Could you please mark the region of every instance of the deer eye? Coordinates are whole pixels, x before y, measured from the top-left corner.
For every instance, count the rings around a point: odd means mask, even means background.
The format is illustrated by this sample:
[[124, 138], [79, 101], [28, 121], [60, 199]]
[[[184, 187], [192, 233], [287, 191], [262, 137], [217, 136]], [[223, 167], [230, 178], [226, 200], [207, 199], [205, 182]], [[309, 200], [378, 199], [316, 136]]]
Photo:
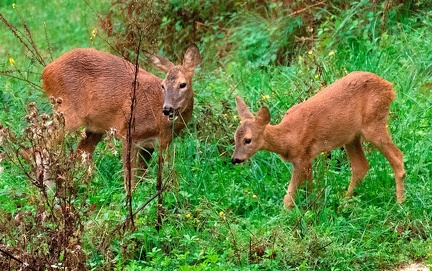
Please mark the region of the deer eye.
[[181, 88], [185, 88], [186, 87], [186, 83], [181, 83], [179, 87]]
[[162, 90], [165, 91], [165, 89], [164, 85], [161, 85]]
[[244, 140], [245, 145], [246, 144], [250, 144], [252, 140], [248, 138], [247, 138], [245, 139]]

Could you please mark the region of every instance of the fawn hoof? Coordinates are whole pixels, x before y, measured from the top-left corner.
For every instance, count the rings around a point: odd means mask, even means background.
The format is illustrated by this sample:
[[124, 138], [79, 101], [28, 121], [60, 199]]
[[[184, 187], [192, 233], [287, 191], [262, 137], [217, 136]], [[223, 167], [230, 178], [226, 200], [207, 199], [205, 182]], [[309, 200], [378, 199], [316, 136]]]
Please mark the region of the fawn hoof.
[[397, 201], [400, 205], [401, 204], [404, 202], [404, 197], [403, 196], [401, 197], [397, 197]]
[[291, 196], [288, 194], [286, 194], [283, 201], [284, 203], [284, 205], [287, 210], [291, 210], [294, 206], [293, 200]]

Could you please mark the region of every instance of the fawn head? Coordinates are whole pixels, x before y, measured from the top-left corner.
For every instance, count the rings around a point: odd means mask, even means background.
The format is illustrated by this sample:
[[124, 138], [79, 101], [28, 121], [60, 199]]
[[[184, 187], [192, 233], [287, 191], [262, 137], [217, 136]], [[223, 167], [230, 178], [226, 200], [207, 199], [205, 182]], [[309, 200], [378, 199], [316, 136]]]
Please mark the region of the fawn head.
[[270, 113], [268, 108], [264, 107], [259, 110], [255, 117], [253, 115], [247, 107], [245, 103], [241, 98], [237, 96], [236, 99], [236, 106], [241, 123], [237, 129], [234, 136], [235, 142], [235, 149], [231, 160], [233, 164], [239, 164], [243, 162], [251, 157], [258, 151], [262, 148], [265, 143], [264, 131], [266, 127], [270, 121]]
[[164, 94], [164, 102], [162, 112], [171, 121], [175, 120], [190, 104], [193, 100], [192, 79], [195, 69], [201, 61], [200, 53], [198, 47], [195, 45], [191, 45], [185, 53], [182, 65], [177, 66], [168, 60], [160, 56], [152, 55], [146, 55], [155, 67], [166, 73], [166, 77], [162, 82], [161, 87]]

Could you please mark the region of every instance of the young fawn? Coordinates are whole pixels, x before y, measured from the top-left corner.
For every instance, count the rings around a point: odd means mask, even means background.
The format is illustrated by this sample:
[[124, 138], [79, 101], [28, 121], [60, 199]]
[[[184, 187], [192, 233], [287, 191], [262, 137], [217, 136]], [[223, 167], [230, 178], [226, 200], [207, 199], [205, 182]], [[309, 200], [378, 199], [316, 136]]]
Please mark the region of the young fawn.
[[[49, 96], [63, 99], [58, 110], [64, 113], [66, 130], [73, 131], [85, 126], [85, 136], [80, 142], [77, 148], [92, 155], [97, 144], [106, 132], [113, 128], [123, 144], [123, 164], [126, 165], [127, 149], [126, 138], [131, 111], [132, 99], [136, 102], [134, 112], [134, 126], [130, 129], [132, 141], [131, 152], [132, 168], [145, 167], [156, 145], [165, 150], [174, 138], [185, 126], [191, 117], [193, 109], [193, 100], [192, 79], [195, 69], [201, 60], [199, 50], [196, 46], [192, 44], [185, 53], [182, 65], [177, 66], [161, 56], [147, 55], [148, 59], [159, 69], [167, 74], [164, 80], [140, 68], [136, 71], [135, 65], [120, 57], [93, 49], [75, 49], [67, 52], [45, 67], [42, 76], [43, 88]], [[136, 159], [139, 153], [144, 159]], [[135, 74], [137, 83], [134, 88]]]
[[286, 208], [290, 209], [294, 206], [295, 194], [304, 179], [312, 183], [312, 160], [318, 153], [329, 151], [339, 147], [344, 146], [351, 164], [352, 175], [347, 194], [348, 198], [353, 195], [354, 189], [367, 172], [369, 168], [362, 146], [362, 139], [372, 143], [386, 157], [393, 169], [396, 182], [396, 194], [398, 203], [402, 203], [404, 199], [404, 183], [405, 175], [402, 152], [394, 145], [387, 128], [387, 119], [391, 102], [395, 97], [395, 93], [392, 88], [392, 84], [376, 75], [368, 72], [353, 72], [338, 80], [309, 99], [290, 108], [285, 114], [281, 122], [276, 125], [270, 125], [270, 112], [265, 106], [254, 116], [240, 97], [236, 97], [236, 104], [241, 123], [235, 133], [235, 150], [232, 156], [232, 164], [238, 164], [248, 159], [259, 150], [266, 150], [277, 153], [285, 160], [293, 163], [293, 172], [284, 201]]

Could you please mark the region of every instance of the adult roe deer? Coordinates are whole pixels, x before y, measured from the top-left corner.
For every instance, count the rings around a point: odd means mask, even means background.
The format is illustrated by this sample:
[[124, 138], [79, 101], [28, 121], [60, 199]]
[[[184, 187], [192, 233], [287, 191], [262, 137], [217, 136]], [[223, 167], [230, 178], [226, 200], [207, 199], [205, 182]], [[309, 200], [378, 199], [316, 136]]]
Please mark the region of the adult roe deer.
[[[127, 153], [126, 137], [128, 129], [128, 121], [130, 117], [136, 67], [124, 59], [105, 52], [88, 48], [86, 49], [75, 49], [67, 52], [45, 67], [42, 76], [43, 88], [49, 96], [63, 99], [58, 110], [64, 113], [66, 130], [73, 131], [85, 126], [85, 136], [78, 145], [78, 149], [92, 154], [97, 144], [106, 132], [114, 128], [118, 137], [122, 139], [123, 147], [123, 163], [125, 169]], [[166, 149], [174, 138], [185, 126], [191, 117], [193, 109], [193, 100], [192, 79], [195, 69], [201, 60], [198, 47], [192, 45], [185, 52], [182, 65], [177, 66], [161, 56], [147, 55], [148, 59], [159, 69], [167, 74], [164, 80], [140, 68], [137, 70], [134, 117], [136, 123], [131, 129], [132, 144], [131, 149], [132, 168], [134, 169], [139, 165], [145, 167], [157, 143], [161, 149]], [[141, 155], [144, 159], [137, 162], [137, 154]]]
[[344, 146], [351, 164], [352, 176], [347, 193], [348, 197], [352, 196], [356, 185], [363, 179], [369, 168], [362, 146], [362, 138], [376, 146], [389, 162], [393, 169], [396, 182], [396, 194], [398, 203], [402, 203], [404, 199], [404, 183], [405, 175], [402, 152], [394, 145], [387, 128], [387, 119], [391, 102], [395, 97], [395, 93], [392, 88], [392, 84], [376, 75], [368, 72], [353, 72], [338, 80], [309, 99], [290, 108], [285, 114], [281, 122], [276, 125], [270, 125], [270, 112], [265, 106], [254, 116], [240, 97], [236, 97], [236, 106], [241, 122], [235, 133], [235, 150], [232, 156], [232, 164], [238, 164], [248, 159], [259, 150], [266, 150], [277, 153], [285, 160], [293, 163], [293, 172], [284, 201], [286, 208], [290, 209], [294, 206], [295, 194], [303, 179], [312, 182], [312, 160], [319, 153], [329, 151], [339, 147]]

